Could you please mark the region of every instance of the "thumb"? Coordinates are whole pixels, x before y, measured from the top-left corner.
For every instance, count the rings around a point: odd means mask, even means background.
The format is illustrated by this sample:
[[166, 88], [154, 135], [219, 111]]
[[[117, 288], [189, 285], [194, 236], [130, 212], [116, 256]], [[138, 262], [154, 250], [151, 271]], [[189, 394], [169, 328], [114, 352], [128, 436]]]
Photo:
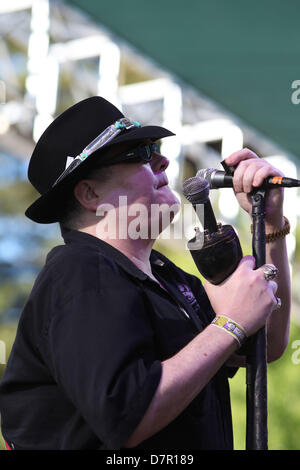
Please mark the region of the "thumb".
[[254, 270], [256, 264], [255, 259], [254, 257], [249, 255], [242, 258], [234, 272], [220, 284], [217, 285], [217, 286], [211, 283], [207, 280], [204, 281], [203, 286], [207, 293], [211, 290], [212, 290], [216, 287], [221, 286], [227, 281], [231, 279], [234, 276], [241, 270], [243, 269]]
[[252, 270], [256, 269], [255, 268], [256, 263], [254, 257], [249, 255], [242, 258], [236, 269], [237, 270], [244, 268]]

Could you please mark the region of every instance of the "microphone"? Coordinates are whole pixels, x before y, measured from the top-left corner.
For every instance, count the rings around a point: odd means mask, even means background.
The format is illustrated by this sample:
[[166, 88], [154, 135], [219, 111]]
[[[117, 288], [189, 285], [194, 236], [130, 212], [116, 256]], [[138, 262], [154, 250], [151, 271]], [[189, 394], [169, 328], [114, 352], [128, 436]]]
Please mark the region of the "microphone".
[[204, 205], [204, 221], [203, 228], [209, 232], [207, 233], [212, 233], [217, 232], [218, 228], [214, 213], [209, 199], [209, 185], [207, 181], [203, 178], [199, 177], [193, 177], [184, 181], [182, 187], [182, 191], [187, 200], [191, 203], [198, 216], [197, 205]]
[[[210, 189], [214, 189], [223, 188], [233, 187], [233, 176], [222, 171], [217, 170], [215, 169], [210, 168], [206, 169], [202, 169], [197, 172], [196, 177], [205, 179], [208, 183]], [[285, 187], [289, 188], [294, 187], [300, 187], [300, 180], [290, 178], [286, 177], [276, 176], [270, 176], [263, 181], [262, 188], [268, 188]]]
[[232, 226], [217, 223], [209, 198], [209, 183], [203, 178], [197, 176], [187, 179], [182, 186], [182, 191], [187, 200], [192, 204], [198, 216], [197, 205], [204, 204], [204, 221], [199, 220], [203, 226], [203, 231], [202, 236], [199, 228], [195, 227], [195, 237], [188, 241], [187, 246], [198, 269], [205, 279], [214, 284], [219, 284], [225, 280], [236, 268], [242, 257], [242, 251], [238, 237]]

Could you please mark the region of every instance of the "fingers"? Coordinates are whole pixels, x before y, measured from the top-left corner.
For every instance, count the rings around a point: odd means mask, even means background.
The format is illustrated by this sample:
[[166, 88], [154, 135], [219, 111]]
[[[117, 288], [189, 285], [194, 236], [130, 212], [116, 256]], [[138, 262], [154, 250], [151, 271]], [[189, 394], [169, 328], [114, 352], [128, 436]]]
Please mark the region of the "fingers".
[[246, 148], [234, 153], [226, 158], [226, 163], [231, 166], [237, 166], [234, 174], [233, 183], [234, 189], [236, 193], [250, 193], [254, 187], [259, 187], [268, 176], [284, 176], [281, 172], [268, 163], [267, 161], [260, 158], [253, 152]]
[[[270, 303], [273, 308], [277, 306], [277, 301], [275, 295], [278, 288], [278, 284], [273, 280], [266, 280], [265, 274], [262, 267], [255, 269], [255, 258], [252, 256], [245, 256], [240, 262], [235, 272], [235, 273], [239, 270], [241, 271], [245, 269], [249, 271], [249, 270], [253, 271], [253, 276], [251, 277], [252, 281], [248, 278], [249, 285], [256, 282], [255, 278], [259, 281], [263, 289], [268, 291], [270, 295]], [[244, 275], [241, 273], [240, 271], [240, 275]]]
[[258, 187], [262, 185], [265, 179], [270, 176], [283, 176], [281, 172], [264, 160], [249, 159], [241, 162], [236, 169], [234, 174], [233, 183], [235, 192], [238, 193], [242, 192], [246, 193], [250, 193], [254, 187]]
[[[248, 270], [254, 270], [255, 268], [255, 259], [254, 257], [249, 255], [242, 258], [238, 265], [236, 269], [229, 277], [236, 275], [237, 271]], [[210, 288], [210, 286], [214, 286], [215, 285], [209, 282], [210, 281], [205, 280], [203, 286], [205, 289], [206, 290]], [[241, 272], [240, 275], [242, 276]], [[225, 279], [224, 283], [226, 281]]]
[[233, 183], [234, 189], [236, 193], [245, 192], [243, 193], [248, 193], [252, 191], [253, 183], [254, 177], [255, 179], [256, 174], [261, 168], [265, 166], [265, 162], [263, 160], [253, 159], [249, 159], [241, 162], [236, 169], [234, 174]]
[[264, 287], [266, 289], [271, 293], [274, 298], [273, 300], [276, 302], [275, 294], [276, 294], [278, 288], [278, 284], [273, 280], [267, 280], [265, 276], [265, 274], [262, 267], [255, 269], [255, 258], [252, 256], [245, 256], [240, 262], [236, 270], [241, 270], [245, 269], [253, 271], [254, 278], [252, 278], [253, 280], [257, 276]]
[[277, 291], [278, 287], [277, 283], [273, 281], [267, 281], [268, 285], [268, 289], [270, 293], [270, 301], [271, 311], [276, 310], [278, 307], [278, 303], [276, 295], [275, 295]]
[[230, 166], [236, 166], [243, 160], [252, 159], [254, 158], [259, 159], [259, 158], [254, 152], [247, 148], [245, 148], [236, 152], [235, 152], [225, 159], [226, 163]]
[[276, 294], [278, 288], [278, 284], [273, 280], [267, 280], [263, 271], [262, 267], [254, 271], [261, 277], [263, 282], [265, 291], [268, 293], [268, 303], [270, 310], [270, 312], [277, 308], [277, 299], [275, 294]]
[[247, 269], [254, 270], [255, 268], [255, 258], [252, 256], [246, 256], [242, 258], [237, 268], [238, 269], [242, 269], [246, 268]]
[[236, 270], [222, 283], [216, 286], [206, 281], [204, 287], [213, 308], [216, 313], [221, 312], [226, 315], [228, 311], [228, 316], [242, 325], [250, 336], [265, 324], [273, 310], [280, 308], [281, 302], [277, 300], [276, 296], [277, 288], [277, 284], [274, 280], [267, 281], [262, 267], [255, 270], [255, 260], [253, 256], [246, 256], [240, 262]]
[[268, 164], [264, 165], [262, 165], [261, 168], [258, 168], [254, 175], [253, 179], [253, 183], [252, 183], [254, 187], [258, 187], [261, 186], [264, 180], [265, 179], [270, 176], [284, 176], [283, 173], [278, 170], [272, 166]]
[[267, 283], [267, 287], [271, 293], [275, 296], [276, 293], [278, 288], [278, 284], [275, 281], [271, 280], [270, 281], [266, 281]]

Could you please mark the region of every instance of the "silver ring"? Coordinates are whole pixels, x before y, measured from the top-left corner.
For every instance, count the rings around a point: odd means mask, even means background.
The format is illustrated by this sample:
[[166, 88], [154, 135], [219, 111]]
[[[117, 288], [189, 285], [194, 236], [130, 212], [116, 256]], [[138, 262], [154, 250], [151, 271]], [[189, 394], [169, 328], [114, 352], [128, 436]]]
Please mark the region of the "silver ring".
[[277, 305], [276, 305], [274, 310], [277, 310], [281, 308], [282, 304], [282, 302], [280, 298], [278, 297], [276, 297]]
[[266, 264], [262, 266], [262, 270], [264, 274], [265, 279], [268, 281], [272, 280], [277, 277], [279, 271], [278, 270], [274, 265], [270, 264]]

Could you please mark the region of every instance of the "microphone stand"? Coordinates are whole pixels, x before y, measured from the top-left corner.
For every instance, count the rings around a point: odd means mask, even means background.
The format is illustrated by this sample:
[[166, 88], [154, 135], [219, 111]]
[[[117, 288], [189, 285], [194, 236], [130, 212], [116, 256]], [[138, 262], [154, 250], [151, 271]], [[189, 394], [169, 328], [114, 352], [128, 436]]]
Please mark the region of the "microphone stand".
[[[267, 358], [266, 335], [265, 326], [250, 339], [246, 354], [246, 373], [247, 395], [247, 411], [246, 434], [246, 450], [268, 450], [268, 428], [267, 419], [268, 415], [267, 406]], [[265, 202], [266, 190], [261, 187], [251, 192], [252, 206], [253, 228], [252, 246], [253, 254], [256, 264], [256, 269], [265, 264]]]
[[[217, 226], [210, 204], [203, 178], [195, 177], [188, 180], [184, 183], [183, 192], [185, 196], [194, 206], [198, 203], [205, 203], [204, 220], [204, 244], [202, 238], [198, 244], [197, 231], [194, 238], [188, 242], [188, 247], [196, 265], [203, 277], [214, 284], [218, 284], [223, 281], [234, 271], [242, 256], [242, 252], [238, 237], [231, 226]], [[267, 413], [267, 367], [266, 334], [264, 327], [248, 339], [242, 355], [246, 355], [247, 411], [246, 450], [266, 450], [268, 446]], [[265, 264], [265, 203], [266, 189], [261, 187], [252, 191], [250, 195], [252, 202], [253, 229], [252, 248], [256, 269]], [[221, 162], [227, 174], [233, 174], [234, 168], [227, 167], [226, 162]], [[216, 270], [216, 260], [218, 261]]]

